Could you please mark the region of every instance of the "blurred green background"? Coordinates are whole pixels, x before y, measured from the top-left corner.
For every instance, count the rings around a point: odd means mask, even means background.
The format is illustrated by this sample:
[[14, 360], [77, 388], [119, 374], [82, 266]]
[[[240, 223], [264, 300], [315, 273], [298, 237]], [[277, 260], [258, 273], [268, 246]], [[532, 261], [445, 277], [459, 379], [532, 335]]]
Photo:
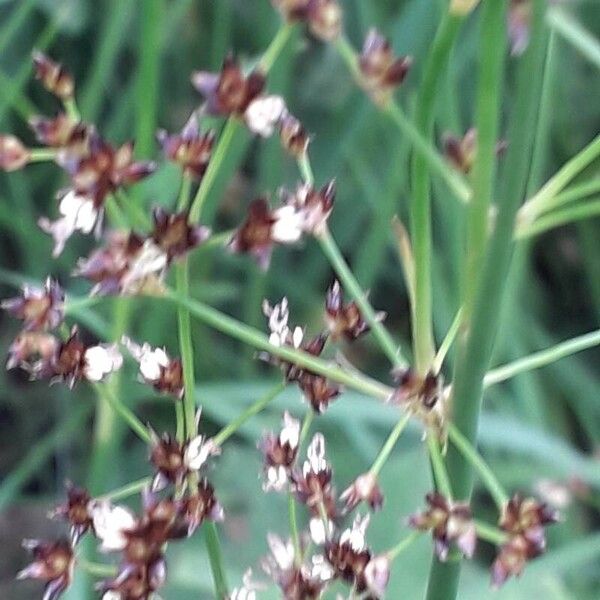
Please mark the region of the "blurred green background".
[[[229, 49], [250, 62], [260, 56], [281, 23], [268, 0], [0, 0], [0, 129], [33, 140], [25, 122], [32, 114], [54, 114], [58, 105], [31, 79], [31, 49], [44, 49], [75, 73], [81, 113], [114, 143], [134, 138], [139, 157], [158, 157], [155, 129], [179, 130], [200, 100], [188, 81], [194, 69], [217, 69]], [[464, 568], [461, 599], [500, 598], [596, 599], [600, 597], [600, 465], [597, 446], [600, 440], [599, 353], [594, 349], [488, 390], [481, 426], [481, 449], [507, 489], [534, 492], [540, 479], [550, 478], [568, 490], [570, 502], [563, 512], [564, 522], [550, 530], [548, 555], [529, 566], [523, 578], [492, 594], [486, 569], [494, 550], [482, 543], [475, 560]], [[310, 152], [318, 181], [336, 177], [339, 191], [330, 227], [375, 307], [388, 312], [387, 324], [408, 350], [409, 314], [407, 296], [389, 225], [394, 213], [407, 222], [409, 145], [353, 83], [336, 51], [297, 32], [269, 77], [268, 90], [284, 94], [290, 108], [315, 136]], [[92, 424], [96, 400], [92, 390], [81, 384], [72, 395], [64, 387], [28, 382], [25, 374], [0, 370], [0, 598], [20, 599], [41, 597], [36, 584], [14, 583], [14, 574], [28, 559], [19, 545], [22, 537], [44, 537], [61, 528], [45, 520], [45, 513], [62, 495], [64, 478], [90, 485], [96, 495], [149, 473], [146, 449], [107, 414]], [[494, 361], [498, 365], [597, 327], [600, 314], [600, 221], [595, 220], [557, 229], [518, 246], [506, 291], [506, 303]], [[195, 252], [192, 259], [192, 294], [253, 325], [264, 328], [260, 300], [289, 296], [293, 320], [315, 333], [322, 325], [323, 297], [333, 273], [312, 240], [297, 248], [278, 248], [266, 276], [247, 259], [216, 250]], [[291, 388], [264, 413], [251, 420], [226, 447], [211, 476], [229, 518], [221, 529], [230, 584], [239, 584], [244, 570], [266, 552], [266, 530], [287, 535], [286, 498], [262, 493], [258, 476], [261, 463], [255, 443], [262, 430], [276, 427], [284, 406], [299, 416], [304, 411], [297, 388]], [[35, 226], [40, 215], [56, 216], [54, 194], [67, 180], [52, 165], [35, 165], [22, 172], [0, 175], [1, 296], [11, 296], [22, 277], [37, 281], [52, 273], [75, 295], [88, 292], [85, 284], [69, 277], [75, 260], [93, 246], [93, 239], [74, 236], [59, 260], [51, 260], [51, 240]], [[600, 130], [600, 50], [583, 55], [559, 35], [553, 36], [546, 97], [550, 119], [536, 150], [539, 162], [533, 191]], [[256, 361], [253, 351], [195, 323], [196, 370], [205, 431], [214, 432], [267, 390], [277, 373]], [[257, 141], [240, 132], [207, 206], [204, 220], [220, 232], [241, 222], [250, 198], [298, 180], [295, 164], [281, 153], [278, 139]], [[345, 20], [349, 40], [358, 48], [368, 28], [375, 25], [391, 38], [395, 51], [415, 57], [414, 67], [400, 93], [401, 104], [411, 113], [423, 61], [439, 19], [441, 1], [344, 0]], [[394, 411], [347, 391], [313, 427], [325, 430], [340, 490], [371, 463], [393, 423]], [[387, 504], [372, 521], [370, 540], [374, 549], [384, 550], [405, 535], [404, 517], [419, 508], [430, 485], [427, 462], [416, 428], [403, 437], [381, 476]], [[434, 317], [438, 344], [455, 315], [464, 213], [435, 179], [434, 226], [436, 256], [434, 272]], [[463, 133], [472, 123], [478, 35], [477, 12], [465, 25], [437, 102], [436, 132]], [[211, 578], [203, 544], [199, 536], [169, 548], [169, 585], [164, 598], [211, 598]], [[135, 300], [128, 316], [130, 336], [178, 352], [175, 310], [148, 300]], [[431, 543], [424, 537], [394, 564], [389, 598], [421, 598], [426, 583]], [[158, 430], [173, 427], [172, 405], [136, 382], [135, 366], [128, 364], [119, 382], [122, 398]], [[147, 205], [174, 205], [179, 180], [177, 168], [162, 162], [158, 172], [135, 189], [134, 196]], [[369, 337], [346, 350], [353, 364], [389, 383], [388, 365]], [[117, 304], [109, 299], [93, 314], [82, 314], [80, 323], [92, 335], [108, 335]], [[598, 2], [569, 2], [568, 10], [593, 36], [600, 33]], [[20, 324], [0, 315], [0, 348], [7, 350]], [[475, 511], [483, 518], [495, 519], [490, 498], [478, 488]], [[69, 598], [84, 599], [89, 582], [78, 578]], [[510, 110], [513, 60], [509, 64], [503, 107]], [[580, 176], [582, 182], [600, 174], [597, 163]], [[94, 431], [104, 437], [100, 451], [92, 445]]]

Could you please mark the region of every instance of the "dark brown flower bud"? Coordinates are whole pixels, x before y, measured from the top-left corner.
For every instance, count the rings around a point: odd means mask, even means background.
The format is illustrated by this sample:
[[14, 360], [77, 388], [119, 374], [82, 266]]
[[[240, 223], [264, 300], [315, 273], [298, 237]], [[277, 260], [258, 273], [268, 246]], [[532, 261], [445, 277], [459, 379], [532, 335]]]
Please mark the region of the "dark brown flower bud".
[[376, 103], [384, 104], [390, 100], [394, 89], [403, 82], [412, 64], [412, 58], [408, 56], [396, 58], [388, 40], [375, 29], [371, 29], [366, 38], [358, 62], [362, 78], [362, 83], [365, 89], [371, 96]]
[[362, 474], [340, 495], [340, 500], [346, 503], [346, 511], [351, 511], [362, 502], [366, 502], [374, 510], [378, 510], [382, 507], [384, 499], [383, 495], [377, 481], [377, 476], [369, 471]]
[[298, 380], [299, 386], [302, 391], [305, 398], [316, 413], [323, 413], [332, 401], [340, 395], [342, 390], [340, 386], [331, 382], [326, 378], [320, 375], [314, 374], [307, 371], [303, 371]]
[[166, 580], [166, 565], [163, 555], [159, 557], [147, 564], [142, 565], [138, 565], [126, 563], [122, 567], [117, 577], [110, 581], [105, 582], [101, 584], [100, 589], [103, 593], [102, 599], [119, 600], [150, 600], [153, 596], [155, 592], [163, 586]]
[[264, 464], [265, 480], [263, 484], [263, 489], [280, 491], [284, 489], [289, 480], [291, 469], [297, 457], [299, 445], [300, 422], [292, 417], [289, 413], [285, 412], [283, 418], [283, 426], [278, 436], [271, 432], [265, 435], [260, 441], [258, 446], [264, 457]]
[[557, 511], [546, 504], [539, 502], [533, 498], [522, 498], [519, 494], [515, 494], [507, 503], [503, 510], [499, 524], [504, 531], [514, 534], [525, 533], [530, 530], [549, 524], [555, 523], [560, 519]]
[[22, 579], [28, 578], [41, 580], [46, 582], [44, 600], [57, 600], [72, 582], [74, 559], [72, 547], [69, 541], [65, 540], [54, 541], [26, 540], [22, 543], [26, 549], [32, 552], [35, 561], [18, 573], [17, 578]]
[[206, 109], [210, 114], [221, 115], [229, 115], [234, 114], [240, 116], [244, 114], [250, 103], [260, 95], [264, 88], [266, 80], [264, 75], [259, 71], [255, 70], [246, 77], [235, 59], [231, 56], [226, 56], [220, 73], [197, 72], [192, 75], [192, 82], [195, 88], [206, 99]]
[[30, 159], [30, 151], [22, 143], [18, 138], [12, 135], [0, 135], [0, 169], [6, 171], [14, 171], [22, 168], [27, 165]]
[[[326, 311], [325, 316], [325, 320], [331, 336], [334, 341], [343, 336], [349, 341], [352, 341], [369, 331], [369, 326], [363, 318], [360, 310], [358, 306], [354, 301], [347, 304], [343, 303], [343, 293], [339, 283], [336, 279], [327, 292], [325, 306]], [[376, 315], [379, 320], [383, 320], [386, 315], [382, 311]]]
[[210, 236], [210, 231], [207, 227], [191, 225], [188, 220], [188, 213], [184, 211], [179, 213], [170, 214], [162, 208], [158, 207], [153, 212], [154, 229], [150, 235], [155, 244], [166, 254], [168, 263], [173, 260], [182, 256], [206, 240]]
[[465, 557], [471, 558], [474, 552], [476, 544], [476, 530], [468, 503], [452, 502], [437, 492], [433, 492], [426, 495], [426, 500], [429, 505], [429, 509], [422, 513], [411, 516], [408, 522], [411, 526], [422, 531], [431, 530], [435, 545], [435, 553], [442, 562], [447, 559], [451, 543], [455, 543], [457, 547]]
[[35, 70], [36, 78], [40, 80], [45, 89], [61, 100], [67, 100], [72, 98], [74, 93], [74, 81], [70, 73], [60, 64], [53, 61], [41, 52], [35, 51], [33, 54], [33, 61]]
[[353, 585], [357, 592], [361, 593], [367, 590], [367, 582], [365, 578], [365, 570], [370, 561], [372, 556], [365, 539], [366, 531], [369, 521], [369, 516], [356, 516], [351, 528], [344, 530], [338, 539], [326, 544], [326, 558], [332, 566], [336, 575], [345, 581]]
[[293, 223], [300, 233], [304, 233], [316, 236], [322, 235], [326, 228], [329, 217], [332, 211], [336, 192], [335, 180], [331, 180], [318, 190], [306, 184], [299, 185], [294, 193], [282, 191], [284, 206], [278, 211], [283, 215], [284, 210], [290, 211], [294, 218]]
[[288, 112], [280, 121], [280, 137], [283, 148], [291, 155], [298, 159], [306, 154], [310, 140], [309, 136], [299, 120]]
[[193, 114], [186, 125], [179, 134], [169, 135], [164, 131], [159, 131], [157, 136], [166, 157], [170, 160], [180, 165], [186, 175], [196, 180], [200, 180], [208, 167], [215, 136], [213, 130], [203, 134], [199, 129], [197, 117]]
[[[476, 128], [471, 128], [465, 134], [462, 139], [450, 133], [444, 134], [443, 141], [444, 153], [451, 164], [458, 170], [466, 174], [470, 172], [473, 166], [477, 156], [478, 140], [478, 134]], [[501, 156], [507, 148], [507, 144], [504, 140], [500, 140], [496, 145], [496, 156]]]
[[47, 118], [36, 116], [30, 119], [29, 123], [36, 136], [37, 140], [43, 145], [55, 148], [68, 148], [81, 156], [83, 156], [88, 149], [87, 141], [90, 134], [90, 129], [86, 124], [74, 120], [65, 113], [60, 113], [54, 118]]
[[151, 490], [154, 492], [161, 490], [170, 483], [179, 486], [190, 471], [184, 462], [184, 447], [182, 443], [174, 439], [168, 433], [164, 433], [161, 437], [154, 436], [153, 442], [150, 454], [150, 461], [157, 471], [155, 476], [151, 485]]
[[215, 495], [213, 487], [206, 478], [202, 478], [199, 483], [194, 493], [178, 501], [178, 517], [186, 535], [191, 536], [202, 523], [206, 520], [217, 522], [222, 521], [224, 517], [223, 509]]
[[5, 300], [0, 303], [0, 307], [10, 313], [13, 317], [24, 320], [24, 331], [56, 329], [61, 323], [64, 315], [64, 291], [55, 279], [48, 278], [43, 289], [25, 286], [21, 296]]
[[50, 513], [50, 518], [59, 518], [63, 519], [69, 523], [71, 527], [71, 541], [73, 545], [77, 544], [82, 535], [91, 529], [93, 533], [93, 519], [90, 510], [90, 502], [92, 499], [89, 493], [86, 489], [74, 486], [71, 482], [67, 482], [66, 486], [67, 490], [67, 499], [65, 503], [58, 506]]

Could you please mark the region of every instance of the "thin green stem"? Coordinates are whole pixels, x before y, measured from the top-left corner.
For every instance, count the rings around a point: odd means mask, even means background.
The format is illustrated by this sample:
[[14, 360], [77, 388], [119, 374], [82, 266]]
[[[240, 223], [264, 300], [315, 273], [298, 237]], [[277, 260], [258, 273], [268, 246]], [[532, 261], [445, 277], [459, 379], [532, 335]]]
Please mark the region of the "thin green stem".
[[176, 439], [182, 443], [185, 439], [185, 419], [183, 402], [178, 399], [175, 404], [175, 412], [176, 434]]
[[[434, 357], [434, 346], [432, 326], [432, 251], [431, 196], [429, 166], [421, 153], [414, 153], [412, 163], [412, 189], [410, 207], [410, 227], [415, 263], [415, 300], [412, 307], [412, 326], [414, 353], [417, 371], [422, 374], [428, 370]], [[423, 137], [429, 141], [433, 135], [435, 104], [439, 83], [448, 61], [455, 40], [457, 36], [462, 19], [445, 12], [437, 31], [424, 67], [423, 79], [419, 92], [415, 117], [415, 125]]]
[[302, 556], [302, 552], [297, 521], [296, 501], [293, 492], [289, 492], [288, 497], [288, 509], [290, 533], [294, 549], [294, 561], [297, 566], [301, 564]]
[[495, 545], [499, 546], [505, 543], [508, 538], [507, 534], [501, 530], [493, 526], [475, 519], [475, 525], [478, 538], [489, 542]]
[[[388, 115], [403, 135], [409, 139], [415, 151], [419, 153], [428, 164], [432, 171], [439, 175], [458, 199], [463, 202], [468, 202], [471, 195], [471, 190], [461, 174], [454, 170], [431, 143], [425, 138], [419, 130], [404, 113], [396, 101], [392, 100], [382, 109], [384, 113]], [[356, 80], [360, 83], [361, 76], [355, 52], [346, 38], [342, 36], [335, 43], [335, 47]]]
[[403, 552], [407, 549], [418, 539], [424, 534], [420, 531], [414, 531], [385, 553], [389, 561], [392, 562]]
[[34, 148], [29, 151], [29, 163], [41, 162], [45, 162], [52, 161], [56, 159], [57, 153], [56, 149], [52, 148]]
[[81, 115], [74, 98], [68, 98], [63, 101], [64, 108], [67, 114], [73, 121], [78, 122], [81, 120]]
[[545, 211], [548, 204], [554, 202], [553, 198], [559, 194], [568, 184], [573, 178], [600, 156], [600, 133], [584, 148], [575, 156], [564, 164], [546, 183], [538, 192], [523, 205], [519, 211], [519, 222], [533, 222], [538, 215]]
[[500, 511], [501, 511], [508, 500], [508, 495], [490, 468], [470, 442], [461, 434], [454, 424], [450, 423], [448, 430], [450, 440], [479, 475], [486, 488], [489, 492]]
[[389, 457], [399, 438], [406, 427], [410, 420], [410, 414], [407, 413], [401, 417], [396, 424], [369, 470], [369, 471], [373, 476], [377, 477]]
[[93, 384], [100, 397], [112, 408], [112, 410], [116, 413], [126, 422], [134, 433], [143, 441], [148, 445], [151, 441], [151, 436], [147, 428], [128, 407], [123, 404], [115, 395], [108, 385], [104, 384]]
[[561, 193], [555, 196], [552, 203], [548, 202], [545, 207], [546, 210], [553, 208], [593, 195], [600, 193], [600, 178], [596, 178], [580, 184], [571, 186]]
[[581, 351], [594, 347], [600, 344], [600, 329], [562, 342], [554, 346], [493, 369], [486, 374], [484, 380], [484, 387], [486, 388], [511, 378], [519, 374], [540, 368]]
[[427, 432], [427, 442], [429, 454], [435, 479], [436, 487], [440, 493], [450, 500], [453, 496], [450, 481], [443, 459], [438, 439], [436, 437], [433, 432]]
[[151, 477], [145, 477], [143, 478], [125, 485], [98, 497], [99, 500], [102, 500], [114, 502], [124, 499], [139, 493], [151, 485], [152, 479]]
[[305, 415], [302, 425], [299, 437], [299, 448], [302, 444], [307, 436], [311, 426], [314, 419], [315, 414], [312, 409], [308, 409]]
[[138, 201], [130, 196], [122, 188], [117, 190], [117, 195], [120, 201], [120, 205], [127, 215], [130, 228], [136, 227], [149, 228], [151, 224], [151, 219], [148, 213], [145, 212]]
[[273, 39], [264, 53], [258, 64], [258, 68], [264, 73], [268, 73], [276, 62], [280, 55], [283, 49], [287, 44], [294, 29], [295, 25], [292, 23], [288, 23], [281, 27]]
[[380, 347], [394, 367], [401, 367], [407, 364], [401, 353], [399, 346], [392, 338], [368, 300], [366, 294], [361, 288], [335, 242], [329, 230], [325, 230], [317, 239], [322, 249], [342, 283], [343, 287], [348, 291], [359, 307], [372, 332]]
[[452, 345], [460, 328], [463, 316], [463, 310], [461, 307], [457, 312], [445, 337], [442, 342], [436, 355], [433, 361], [432, 369], [434, 373], [438, 373], [440, 371], [446, 356]]
[[189, 216], [190, 222], [195, 223], [199, 221], [202, 210], [207, 198], [211, 191], [222, 164], [228, 152], [234, 138], [236, 131], [240, 124], [234, 117], [230, 117], [227, 121], [218, 140], [216, 148], [214, 150], [209, 164], [192, 203]]
[[532, 237], [568, 223], [594, 217], [600, 214], [600, 200], [588, 200], [581, 203], [571, 205], [559, 210], [544, 214], [538, 218], [532, 223], [517, 223], [515, 230], [515, 237], [520, 240]]
[[111, 577], [117, 575], [117, 567], [114, 565], [97, 563], [89, 561], [82, 557], [76, 557], [76, 567], [82, 569], [91, 575], [98, 577]]
[[182, 211], [186, 210], [188, 206], [191, 192], [192, 181], [189, 177], [184, 174], [182, 179], [180, 191], [178, 200], [177, 205], [177, 210]]
[[251, 405], [236, 418], [227, 425], [218, 433], [214, 436], [213, 441], [215, 445], [220, 446], [240, 428], [245, 423], [251, 418], [263, 410], [269, 404], [286, 388], [286, 382], [281, 382]]
[[175, 291], [168, 289], [164, 298], [187, 308], [191, 315], [224, 334], [239, 340], [261, 350], [310, 370], [372, 397], [387, 400], [392, 393], [393, 389], [367, 377], [348, 371], [303, 351], [286, 346], [275, 346], [269, 343], [268, 338], [263, 332], [248, 326], [225, 314], [203, 303], [179, 294]]
[[218, 600], [226, 600], [228, 597], [228, 587], [225, 574], [223, 567], [223, 561], [220, 542], [216, 525], [211, 521], [205, 521], [203, 528], [204, 535], [209, 557], [213, 579]]

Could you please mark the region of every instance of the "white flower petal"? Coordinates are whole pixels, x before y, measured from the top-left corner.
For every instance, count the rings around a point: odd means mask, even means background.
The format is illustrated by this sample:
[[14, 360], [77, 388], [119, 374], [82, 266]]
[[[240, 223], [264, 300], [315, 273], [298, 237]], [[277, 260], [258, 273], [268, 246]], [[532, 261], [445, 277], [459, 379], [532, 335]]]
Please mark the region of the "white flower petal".
[[250, 103], [245, 112], [244, 118], [249, 129], [254, 133], [264, 137], [270, 137], [274, 132], [275, 128], [281, 119], [286, 110], [285, 103], [282, 96], [263, 96], [256, 99]]
[[305, 217], [303, 212], [298, 211], [293, 205], [285, 205], [273, 211], [273, 218], [276, 219], [271, 229], [271, 236], [273, 240], [283, 244], [290, 244], [299, 241], [303, 234]]
[[204, 436], [199, 435], [194, 438], [188, 443], [184, 455], [184, 464], [191, 470], [198, 470], [201, 468], [211, 455], [215, 455], [220, 453], [219, 447], [215, 445], [212, 439], [205, 440]]
[[85, 362], [84, 375], [90, 381], [101, 381], [107, 375], [121, 368], [123, 360], [123, 358], [116, 345], [99, 345], [88, 348], [85, 352]]
[[101, 541], [101, 551], [105, 552], [118, 551], [123, 549], [126, 544], [126, 540], [123, 534], [124, 531], [131, 529], [135, 526], [136, 522], [135, 516], [125, 507], [114, 505], [106, 501], [92, 501], [89, 506], [89, 510], [93, 521], [94, 529], [96, 535]]

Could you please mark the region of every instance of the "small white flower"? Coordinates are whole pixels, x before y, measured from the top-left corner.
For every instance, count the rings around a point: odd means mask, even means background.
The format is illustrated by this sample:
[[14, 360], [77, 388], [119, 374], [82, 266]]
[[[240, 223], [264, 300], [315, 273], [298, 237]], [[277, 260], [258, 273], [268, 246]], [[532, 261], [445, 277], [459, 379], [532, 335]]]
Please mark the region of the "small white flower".
[[358, 514], [355, 518], [351, 528], [347, 529], [341, 534], [339, 543], [342, 544], [349, 543], [351, 547], [355, 552], [362, 552], [366, 546], [366, 542], [365, 538], [366, 534], [366, 530], [369, 523], [370, 517], [368, 514], [363, 517]]
[[311, 540], [318, 545], [324, 545], [331, 537], [333, 535], [334, 529], [333, 523], [329, 520], [325, 523], [323, 519], [315, 517], [310, 520], [309, 527]]
[[305, 476], [311, 473], [320, 473], [328, 468], [328, 464], [325, 458], [325, 441], [323, 435], [320, 433], [316, 433], [313, 438], [307, 450], [307, 455], [308, 459], [303, 466], [303, 472]]
[[275, 128], [279, 123], [286, 110], [285, 102], [281, 96], [272, 95], [270, 96], [261, 96], [250, 103], [245, 112], [244, 117], [247, 127], [254, 133], [266, 138], [274, 134]]
[[264, 586], [252, 580], [252, 569], [248, 569], [244, 574], [242, 587], [233, 590], [230, 596], [230, 600], [257, 600], [257, 590], [264, 589]]
[[287, 443], [292, 449], [296, 448], [299, 444], [300, 428], [300, 421], [291, 416], [289, 412], [285, 410], [283, 417], [283, 427], [280, 433], [279, 438], [280, 444], [283, 445]]
[[279, 570], [284, 571], [289, 570], [294, 564], [294, 556], [295, 556], [293, 543], [289, 540], [285, 542], [278, 536], [269, 532], [267, 535], [267, 540], [271, 554]]
[[100, 551], [105, 552], [119, 551], [125, 548], [127, 542], [124, 532], [133, 528], [136, 523], [135, 517], [129, 510], [122, 506], [114, 505], [107, 501], [102, 501], [94, 500], [90, 502], [89, 509], [93, 522], [95, 534], [101, 541]]
[[121, 341], [133, 357], [139, 364], [139, 371], [143, 379], [149, 382], [155, 382], [160, 379], [162, 372], [162, 368], [167, 368], [171, 361], [164, 348], [152, 348], [149, 344], [145, 343], [141, 346], [124, 335]]
[[214, 444], [213, 439], [206, 439], [205, 436], [199, 435], [189, 441], [184, 453], [184, 463], [189, 470], [196, 471], [200, 469], [211, 455], [218, 455], [220, 452], [220, 448]]
[[120, 592], [112, 590], [107, 590], [102, 596], [102, 600], [123, 600], [122, 594]]
[[272, 215], [275, 220], [271, 229], [271, 236], [274, 241], [284, 244], [291, 244], [300, 240], [305, 228], [305, 217], [304, 213], [297, 210], [295, 206], [291, 205], [284, 205], [274, 210]]
[[384, 555], [380, 555], [374, 557], [370, 560], [365, 568], [364, 573], [365, 578], [369, 591], [379, 598], [384, 596], [389, 581], [390, 573], [390, 560]]
[[267, 467], [265, 474], [265, 480], [262, 487], [265, 492], [272, 491], [279, 492], [283, 490], [288, 482], [288, 476], [287, 469], [281, 465]]
[[68, 239], [75, 231], [80, 231], [88, 235], [98, 225], [101, 220], [102, 211], [95, 206], [93, 199], [87, 196], [78, 194], [73, 190], [71, 190], [64, 195], [59, 204], [59, 211], [62, 217], [55, 221], [51, 221], [46, 218], [42, 218], [37, 222], [43, 231], [53, 236], [55, 244], [53, 252], [53, 256], [57, 256], [61, 254]]
[[142, 247], [131, 262], [127, 272], [121, 282], [123, 294], [131, 293], [135, 294], [144, 283], [146, 279], [152, 276], [157, 277], [160, 281], [163, 277], [168, 263], [168, 258], [166, 253], [149, 238], [144, 243]]
[[85, 363], [84, 374], [87, 379], [95, 382], [100, 381], [107, 375], [121, 368], [123, 360], [123, 358], [116, 345], [99, 345], [88, 348], [85, 352]]
[[334, 577], [334, 572], [332, 567], [323, 555], [318, 554], [311, 557], [310, 570], [310, 577], [314, 580], [319, 580], [324, 582], [330, 580]]

